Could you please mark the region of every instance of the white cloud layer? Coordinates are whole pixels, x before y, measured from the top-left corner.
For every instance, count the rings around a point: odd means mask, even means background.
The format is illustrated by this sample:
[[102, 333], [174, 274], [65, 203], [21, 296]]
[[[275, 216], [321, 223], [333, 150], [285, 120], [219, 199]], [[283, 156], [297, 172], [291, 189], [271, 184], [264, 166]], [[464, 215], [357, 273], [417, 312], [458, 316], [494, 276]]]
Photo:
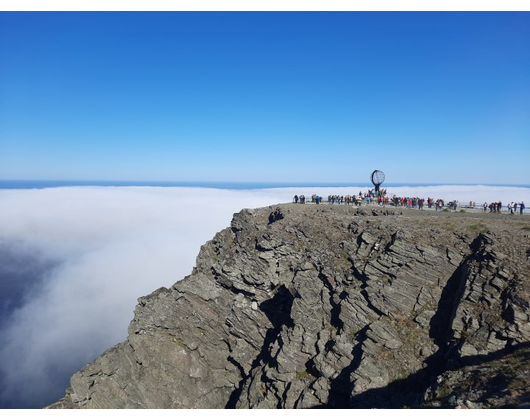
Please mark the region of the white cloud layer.
[[[15, 267], [20, 254], [20, 264], [28, 265], [27, 255], [34, 256], [36, 267], [47, 267], [44, 271], [35, 273], [36, 279], [24, 288], [24, 297], [17, 309], [3, 321], [0, 346], [0, 408], [40, 407], [62, 396], [72, 374], [112, 345], [124, 340], [138, 297], [148, 294], [162, 286], [170, 286], [190, 273], [201, 245], [229, 224], [233, 214], [244, 208], [252, 208], [292, 201], [293, 194], [318, 194], [325, 197], [330, 194], [353, 194], [367, 187], [335, 188], [290, 188], [259, 190], [228, 190], [170, 187], [69, 187], [38, 190], [0, 190], [0, 251], [13, 255]], [[390, 193], [481, 202], [494, 200], [530, 202], [530, 189], [501, 187], [404, 187], [388, 189]], [[49, 267], [41, 261], [50, 261]]]

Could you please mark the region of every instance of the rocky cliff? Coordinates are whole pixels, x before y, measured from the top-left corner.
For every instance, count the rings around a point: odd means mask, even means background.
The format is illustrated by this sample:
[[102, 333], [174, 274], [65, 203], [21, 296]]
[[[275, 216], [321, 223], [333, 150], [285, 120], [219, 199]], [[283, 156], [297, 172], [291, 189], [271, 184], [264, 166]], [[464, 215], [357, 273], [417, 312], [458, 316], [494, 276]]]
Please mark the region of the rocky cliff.
[[530, 328], [530, 220], [525, 216], [491, 215], [317, 205], [288, 204], [253, 210], [244, 210], [234, 216], [230, 227], [220, 232], [201, 249], [191, 276], [139, 299], [126, 341], [112, 348], [73, 376], [65, 397], [50, 408], [291, 408], [448, 407], [464, 406], [475, 407], [519, 406], [530, 401], [528, 384]]

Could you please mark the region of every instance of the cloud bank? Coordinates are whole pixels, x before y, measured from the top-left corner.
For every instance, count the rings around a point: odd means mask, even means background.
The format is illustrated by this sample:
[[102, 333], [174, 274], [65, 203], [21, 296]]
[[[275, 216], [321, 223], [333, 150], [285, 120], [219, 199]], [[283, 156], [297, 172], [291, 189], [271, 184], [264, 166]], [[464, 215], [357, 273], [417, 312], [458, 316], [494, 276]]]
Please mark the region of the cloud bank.
[[162, 286], [170, 286], [191, 272], [200, 247], [218, 231], [229, 225], [233, 213], [247, 207], [258, 207], [279, 202], [270, 193], [181, 188], [107, 188], [88, 187], [35, 190], [0, 190], [0, 253], [9, 256], [10, 264], [3, 268], [1, 280], [2, 301], [10, 300], [10, 312], [1, 324], [0, 359], [0, 407], [40, 407], [62, 396], [72, 374], [112, 345], [124, 340], [138, 297], [148, 294]]
[[[162, 286], [170, 286], [190, 273], [201, 245], [213, 237], [216, 232], [228, 226], [233, 214], [244, 208], [253, 208], [291, 201], [294, 194], [318, 194], [324, 197], [330, 194], [353, 194], [367, 187], [335, 188], [292, 188], [253, 190], [229, 190], [169, 187], [68, 187], [37, 190], [0, 190], [0, 307], [2, 318], [0, 325], [0, 408], [39, 408], [63, 396], [71, 375], [111, 346], [125, 339], [138, 297], [148, 294]], [[475, 187], [404, 187], [388, 189], [390, 193], [481, 202], [494, 200], [530, 202], [529, 188]]]

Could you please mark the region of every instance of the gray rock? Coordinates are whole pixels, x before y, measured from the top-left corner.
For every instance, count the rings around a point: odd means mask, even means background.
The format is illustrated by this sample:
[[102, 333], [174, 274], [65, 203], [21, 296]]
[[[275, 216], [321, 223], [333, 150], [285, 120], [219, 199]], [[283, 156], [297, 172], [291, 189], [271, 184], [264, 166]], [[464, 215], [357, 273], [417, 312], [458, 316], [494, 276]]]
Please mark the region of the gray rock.
[[[512, 346], [528, 343], [530, 336], [529, 318], [530, 276], [524, 232], [507, 218], [451, 213], [449, 229], [446, 215], [404, 210], [399, 214], [377, 210], [376, 215], [348, 206], [284, 205], [235, 213], [231, 225], [202, 246], [192, 273], [169, 289], [161, 288], [139, 300], [125, 341], [112, 348], [74, 375], [64, 397], [49, 408], [236, 408], [387, 407], [418, 406], [424, 395], [435, 407], [450, 404], [476, 408], [478, 397], [456, 392], [450, 402], [440, 391], [442, 384], [468, 360], [487, 355], [505, 354]], [[480, 223], [487, 225], [489, 235], [476, 234], [468, 227]], [[428, 375], [434, 372], [444, 379], [433, 389]]]

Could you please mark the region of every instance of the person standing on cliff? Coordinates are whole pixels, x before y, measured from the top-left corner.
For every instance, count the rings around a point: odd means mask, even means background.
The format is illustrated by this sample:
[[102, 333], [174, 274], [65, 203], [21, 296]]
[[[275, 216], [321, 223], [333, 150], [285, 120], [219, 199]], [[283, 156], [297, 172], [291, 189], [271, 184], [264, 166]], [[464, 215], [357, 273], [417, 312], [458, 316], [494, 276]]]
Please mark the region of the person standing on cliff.
[[520, 205], [520, 215], [522, 215], [525, 207], [524, 202], [521, 202]]

